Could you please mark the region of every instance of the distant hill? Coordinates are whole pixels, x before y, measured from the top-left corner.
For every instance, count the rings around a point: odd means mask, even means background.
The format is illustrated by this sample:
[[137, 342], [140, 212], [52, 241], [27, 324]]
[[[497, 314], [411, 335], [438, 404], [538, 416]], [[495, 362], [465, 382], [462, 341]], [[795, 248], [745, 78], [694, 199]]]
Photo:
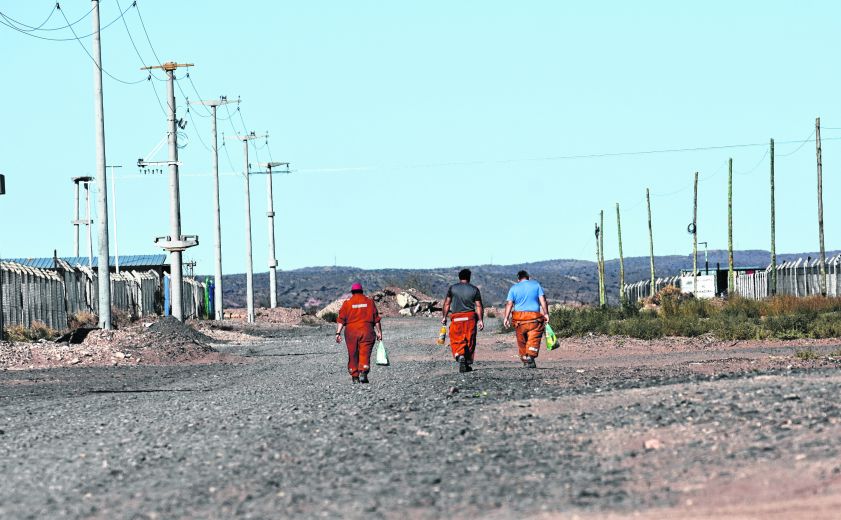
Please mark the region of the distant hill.
[[[376, 290], [389, 286], [414, 287], [428, 294], [443, 297], [448, 285], [455, 282], [460, 267], [425, 269], [387, 269], [367, 270], [351, 267], [331, 266], [327, 267], [312, 267], [278, 272], [278, 300], [280, 305], [294, 307], [321, 307], [347, 292], [352, 282], [361, 282], [367, 290]], [[503, 303], [509, 287], [516, 281], [516, 272], [520, 269], [527, 269], [532, 277], [542, 283], [550, 302], [578, 303], [591, 304], [598, 301], [598, 282], [595, 262], [582, 260], [560, 259], [514, 265], [493, 265], [465, 266], [473, 270], [473, 283], [480, 287], [487, 305], [498, 305]], [[225, 306], [245, 306], [245, 274], [223, 276]], [[672, 276], [692, 266], [691, 255], [655, 256], [656, 276]], [[649, 257], [630, 257], [625, 259], [626, 283], [632, 283], [649, 277]], [[769, 264], [770, 252], [760, 250], [746, 250], [734, 252], [735, 264], [742, 267], [765, 267]], [[605, 261], [605, 267], [609, 302], [618, 301], [618, 259]], [[256, 306], [269, 306], [268, 272], [254, 274]], [[723, 270], [727, 268], [727, 251], [709, 251], [709, 267], [713, 270], [719, 262]], [[818, 253], [778, 254], [778, 262], [807, 256], [816, 257]], [[699, 268], [704, 269], [703, 252], [699, 252]], [[838, 252], [827, 252], [827, 257]]]

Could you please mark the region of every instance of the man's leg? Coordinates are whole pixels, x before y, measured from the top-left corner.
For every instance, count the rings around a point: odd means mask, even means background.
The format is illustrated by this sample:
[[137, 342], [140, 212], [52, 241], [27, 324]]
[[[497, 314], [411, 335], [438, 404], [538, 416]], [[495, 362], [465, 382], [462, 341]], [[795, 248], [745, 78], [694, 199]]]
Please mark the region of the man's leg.
[[358, 371], [360, 378], [360, 382], [367, 383], [368, 381], [367, 376], [370, 369], [370, 363], [371, 353], [374, 345], [374, 341], [360, 341], [359, 346], [358, 367]]
[[451, 350], [454, 358], [457, 359], [461, 356], [465, 355], [465, 349], [467, 345], [467, 339], [465, 333], [465, 327], [464, 325], [465, 321], [452, 321], [449, 328]]
[[358, 371], [360, 353], [359, 342], [360, 338], [356, 335], [350, 334], [346, 334], [345, 337], [348, 354], [348, 371], [351, 377], [355, 379], [359, 377], [359, 369]]
[[538, 357], [542, 340], [545, 330], [545, 322], [539, 322], [537, 323], [529, 324], [532, 326], [528, 332], [527, 342], [527, 347], [528, 355], [534, 358]]
[[468, 331], [467, 343], [465, 351], [465, 358], [468, 365], [472, 365], [474, 358], [477, 340], [477, 323], [474, 319]]

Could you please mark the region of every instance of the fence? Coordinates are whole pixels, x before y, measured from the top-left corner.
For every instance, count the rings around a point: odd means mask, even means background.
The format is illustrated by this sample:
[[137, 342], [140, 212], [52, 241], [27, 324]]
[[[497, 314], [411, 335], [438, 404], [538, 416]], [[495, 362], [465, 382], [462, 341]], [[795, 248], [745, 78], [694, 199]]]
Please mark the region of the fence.
[[[631, 303], [635, 303], [651, 295], [651, 280], [645, 280], [630, 284], [626, 284], [623, 288], [627, 302]], [[680, 287], [680, 276], [657, 278], [654, 284], [654, 294], [667, 286], [673, 286]]]
[[[98, 313], [97, 272], [85, 266], [73, 267], [59, 259], [56, 263], [56, 269], [40, 269], [9, 262], [0, 262], [0, 285], [2, 292], [2, 310], [5, 327], [18, 325], [30, 328], [36, 320], [58, 330], [68, 327], [68, 317], [80, 312]], [[110, 274], [113, 307], [124, 311], [135, 317], [163, 314], [163, 285], [159, 275], [154, 271], [143, 272], [124, 271], [119, 274]], [[205, 316], [205, 284], [186, 278], [183, 285], [183, 314], [185, 318], [200, 318]]]
[[[805, 259], [801, 258], [795, 261], [786, 261], [777, 265], [777, 294], [801, 297], [822, 294], [819, 260], [809, 258]], [[734, 291], [745, 298], [758, 299], [765, 298], [771, 294], [771, 270], [770, 266], [764, 270], [756, 271], [749, 273], [740, 273], [736, 278]], [[827, 260], [825, 267], [826, 285], [826, 295], [834, 297], [841, 296], [841, 254]]]
[[[811, 258], [786, 261], [777, 265], [777, 287], [776, 294], [802, 297], [822, 294], [819, 261]], [[749, 299], [761, 299], [770, 296], [772, 292], [771, 287], [772, 282], [771, 267], [764, 269], [736, 272], [733, 293]], [[828, 259], [825, 266], [826, 296], [837, 297], [841, 296], [841, 254]], [[650, 295], [650, 280], [624, 285], [624, 290], [627, 301], [634, 303]], [[679, 277], [659, 278], [655, 281], [655, 293], [668, 285], [681, 286]]]

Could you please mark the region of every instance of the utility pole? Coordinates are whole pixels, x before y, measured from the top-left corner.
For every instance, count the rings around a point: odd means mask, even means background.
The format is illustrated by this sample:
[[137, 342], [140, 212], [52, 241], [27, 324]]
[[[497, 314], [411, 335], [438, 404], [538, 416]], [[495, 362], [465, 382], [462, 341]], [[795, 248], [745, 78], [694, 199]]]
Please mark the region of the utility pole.
[[116, 181], [114, 168], [122, 168], [122, 165], [110, 165], [107, 167], [111, 168], [111, 199], [113, 227], [114, 231], [115, 257], [115, 273], [119, 275], [120, 271], [118, 241], [117, 216], [117, 204], [115, 183]]
[[[0, 341], [4, 340], [4, 327], [3, 304], [3, 296], [2, 292], [3, 288], [3, 273], [0, 265]], [[0, 195], [5, 195], [5, 176], [2, 174], [0, 174]]]
[[111, 292], [109, 262], [109, 246], [106, 167], [103, 92], [99, 0], [92, 0], [92, 23], [93, 27], [92, 42], [92, 55], [94, 63], [94, 101], [96, 144], [96, 164], [98, 235], [99, 244], [98, 257], [98, 303], [99, 327], [106, 330], [112, 329], [111, 304]]
[[597, 221], [595, 227], [596, 258], [597, 262], [596, 262], [598, 281], [598, 289], [599, 303], [600, 307], [604, 307], [604, 296], [602, 275], [601, 266], [601, 261], [600, 240], [601, 230]]
[[601, 281], [601, 305], [606, 307], [607, 303], [605, 271], [604, 250], [604, 211], [600, 209], [600, 228], [601, 232], [599, 238], [599, 244], [600, 256], [599, 261]]
[[622, 238], [621, 223], [619, 203], [616, 203], [617, 226], [619, 255], [619, 289], [620, 305], [624, 305], [626, 301], [624, 289], [625, 282], [624, 269], [624, 262], [622, 242]]
[[822, 296], [826, 296], [827, 291], [826, 287], [825, 256], [824, 233], [823, 205], [822, 186], [822, 161], [821, 148], [820, 125], [820, 117], [816, 118], [816, 145], [817, 167], [817, 180], [818, 186], [817, 190], [818, 204], [818, 218], [819, 236], [820, 256], [819, 260], [820, 282], [820, 288]]
[[214, 317], [218, 322], [224, 318], [223, 308], [222, 252], [221, 245], [221, 226], [220, 193], [218, 158], [217, 117], [217, 107], [230, 103], [224, 95], [217, 100], [195, 102], [210, 107], [211, 111], [211, 153], [214, 182], [213, 189], [214, 215], [215, 261], [214, 290]]
[[[167, 84], [169, 112], [168, 117], [168, 141], [169, 155], [167, 163], [169, 167], [170, 212], [170, 235], [165, 237], [157, 237], [155, 241], [157, 245], [170, 253], [170, 272], [171, 280], [170, 287], [171, 315], [179, 321], [183, 321], [182, 293], [183, 287], [182, 254], [185, 249], [198, 245], [198, 236], [185, 236], [181, 234], [179, 172], [177, 133], [179, 125], [182, 129], [185, 123], [176, 120], [174, 73], [177, 68], [194, 66], [191, 64], [181, 64], [174, 62], [167, 62], [160, 65], [144, 67], [140, 70], [161, 69], [167, 73]], [[142, 166], [149, 163], [138, 162]]]
[[287, 168], [284, 173], [288, 173], [289, 163], [277, 162], [267, 162], [259, 165], [266, 168], [267, 182], [267, 206], [269, 250], [269, 264], [270, 308], [277, 308], [277, 286], [276, 269], [278, 264], [276, 259], [275, 242], [275, 213], [273, 209], [273, 184], [272, 177], [273, 173], [272, 169], [283, 166]]
[[770, 206], [771, 210], [771, 284], [770, 291], [771, 295], [775, 295], [777, 291], [777, 265], [775, 239], [775, 158], [774, 139], [770, 138], [770, 184], [771, 202]]
[[84, 188], [85, 188], [86, 208], [86, 219], [88, 223], [87, 227], [88, 253], [88, 265], [91, 269], [93, 266], [93, 254], [92, 231], [92, 219], [90, 203], [90, 183], [85, 183]]
[[250, 167], [248, 157], [248, 141], [265, 137], [265, 135], [257, 136], [253, 131], [246, 135], [231, 137], [243, 141], [244, 167], [244, 173], [243, 171], [245, 200], [246, 222], [245, 234], [246, 242], [246, 257], [247, 321], [252, 324], [255, 320], [253, 278], [252, 236], [251, 227], [250, 181], [249, 171]]
[[693, 294], [697, 296], [697, 210], [698, 188], [698, 172], [695, 172], [694, 179], [694, 188], [693, 211], [693, 217], [691, 229], [691, 232], [693, 236]]
[[733, 215], [732, 192], [733, 170], [733, 161], [731, 157], [728, 162], [728, 295], [731, 294], [735, 287], [734, 261], [733, 244]]
[[651, 278], [650, 295], [653, 298], [655, 289], [655, 273], [654, 250], [651, 207], [650, 200], [650, 192], [649, 188], [646, 188], [646, 197], [648, 221], [649, 244], [650, 254], [650, 274]]

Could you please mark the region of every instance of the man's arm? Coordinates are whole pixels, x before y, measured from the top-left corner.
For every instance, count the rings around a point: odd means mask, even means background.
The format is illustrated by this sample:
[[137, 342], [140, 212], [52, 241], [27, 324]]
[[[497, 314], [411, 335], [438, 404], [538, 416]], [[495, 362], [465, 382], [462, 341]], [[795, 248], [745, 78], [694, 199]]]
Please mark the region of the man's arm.
[[477, 326], [480, 331], [484, 329], [484, 325], [483, 321], [484, 315], [484, 308], [481, 299], [480, 299], [475, 302], [475, 311], [478, 317]]
[[548, 322], [549, 321], [549, 317], [548, 306], [547, 301], [544, 295], [540, 295], [542, 296], [539, 296], [539, 302], [542, 315], [543, 313], [544, 320]]
[[445, 298], [443, 305], [442, 312], [442, 318], [441, 323], [445, 325], [446, 325], [448, 313], [449, 313], [451, 303], [452, 299], [449, 295]]
[[513, 307], [513, 301], [506, 301], [506, 306], [504, 312], [504, 320], [503, 322], [505, 327], [511, 327], [511, 315]]
[[375, 331], [377, 340], [381, 341], [383, 337], [382, 332], [381, 321], [380, 323], [379, 321], [375, 323]]

